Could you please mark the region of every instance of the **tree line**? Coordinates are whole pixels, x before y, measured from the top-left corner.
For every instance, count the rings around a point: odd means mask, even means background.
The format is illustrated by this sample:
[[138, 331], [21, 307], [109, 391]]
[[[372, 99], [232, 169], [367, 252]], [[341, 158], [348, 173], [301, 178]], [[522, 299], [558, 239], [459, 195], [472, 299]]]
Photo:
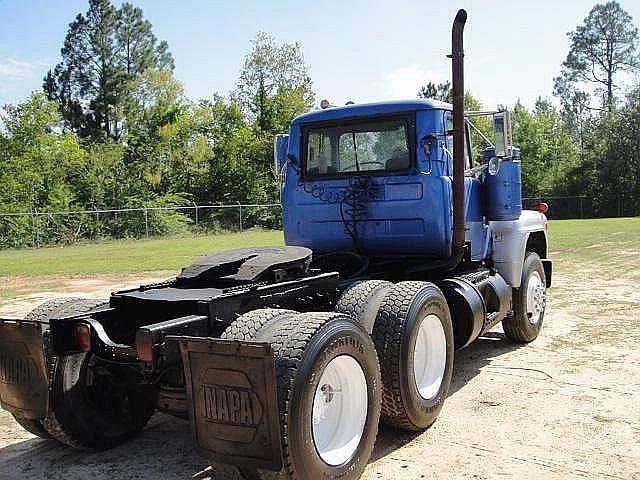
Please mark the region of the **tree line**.
[[[300, 44], [279, 44], [269, 35], [261, 32], [252, 40], [250, 53], [243, 60], [235, 89], [230, 94], [192, 101], [185, 96], [182, 84], [173, 76], [174, 61], [167, 42], [158, 39], [141, 9], [125, 2], [118, 8], [108, 0], [90, 0], [88, 10], [71, 21], [61, 51], [61, 61], [44, 76], [42, 89], [20, 104], [3, 106], [0, 117], [0, 213], [183, 205], [190, 203], [275, 202], [278, 198], [278, 185], [272, 171], [272, 139], [275, 134], [285, 132], [291, 119], [315, 106], [312, 80]], [[610, 193], [624, 191], [640, 199], [640, 85], [638, 81], [638, 32], [628, 14], [614, 1], [594, 6], [582, 23], [568, 34], [572, 44], [553, 86], [556, 100], [540, 98], [531, 110], [518, 102], [514, 109], [514, 140], [523, 152], [523, 195], [587, 195], [599, 199]], [[23, 217], [0, 217], [0, 246], [26, 245], [31, 242], [31, 219]], [[181, 215], [167, 214], [153, 219], [153, 234], [184, 227], [190, 221]], [[92, 237], [91, 227], [54, 225], [49, 241], [62, 241], [69, 232], [77, 237]], [[450, 100], [450, 84], [427, 83], [417, 95]], [[279, 225], [275, 211], [256, 210], [250, 223], [269, 227]], [[123, 237], [140, 233], [113, 218], [110, 233]], [[464, 99], [471, 110], [483, 107], [469, 92]], [[479, 124], [482, 130], [491, 129], [489, 124]]]
[[[558, 75], [554, 80], [555, 102], [547, 98], [538, 98], [533, 108], [528, 109], [518, 101], [513, 110], [514, 142], [521, 150], [523, 174], [523, 196], [587, 196], [602, 204], [607, 196], [622, 193], [635, 202], [634, 211], [640, 211], [640, 85], [638, 81], [640, 70], [640, 59], [638, 55], [638, 32], [630, 15], [614, 0], [603, 4], [595, 5], [581, 24], [567, 34], [571, 42], [570, 49]], [[430, 82], [420, 89], [417, 96], [436, 98], [450, 102], [452, 97], [450, 82], [437, 84]], [[465, 109], [476, 110], [482, 106], [468, 91], [465, 96]], [[489, 134], [489, 123], [480, 123], [480, 129]]]

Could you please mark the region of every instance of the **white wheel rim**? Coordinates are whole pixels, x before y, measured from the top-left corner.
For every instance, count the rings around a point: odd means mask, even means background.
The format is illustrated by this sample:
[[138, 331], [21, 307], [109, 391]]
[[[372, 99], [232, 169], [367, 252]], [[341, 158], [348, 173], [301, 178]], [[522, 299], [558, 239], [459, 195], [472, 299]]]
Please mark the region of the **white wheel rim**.
[[413, 362], [413, 367], [414, 377], [418, 391], [421, 397], [428, 400], [436, 396], [441, 386], [444, 375], [446, 364], [446, 336], [440, 320], [438, 316], [434, 314], [430, 314], [423, 318], [419, 326], [414, 349]]
[[538, 323], [544, 310], [546, 302], [546, 290], [545, 285], [538, 271], [533, 271], [530, 276], [527, 283], [527, 300], [526, 298], [527, 315], [530, 323], [534, 325]]
[[348, 355], [340, 355], [331, 360], [326, 366], [316, 389], [313, 402], [312, 425], [313, 438], [316, 450], [323, 461], [329, 465], [334, 466], [343, 464], [353, 456], [361, 440], [366, 420], [368, 407], [367, 384], [363, 370], [359, 363], [352, 357]]

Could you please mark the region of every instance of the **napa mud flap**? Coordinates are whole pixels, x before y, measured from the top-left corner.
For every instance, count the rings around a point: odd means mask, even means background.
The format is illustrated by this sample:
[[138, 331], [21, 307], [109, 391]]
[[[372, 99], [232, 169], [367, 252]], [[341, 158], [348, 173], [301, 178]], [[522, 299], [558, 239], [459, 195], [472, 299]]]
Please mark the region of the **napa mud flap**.
[[202, 455], [224, 463], [274, 470], [281, 470], [282, 456], [273, 354], [269, 344], [215, 339], [177, 336], [166, 338], [178, 341], [184, 366], [191, 429], [195, 444]]
[[36, 322], [0, 319], [0, 406], [17, 416], [27, 419], [40, 419], [46, 415], [48, 404], [48, 376], [43, 344], [42, 325]]

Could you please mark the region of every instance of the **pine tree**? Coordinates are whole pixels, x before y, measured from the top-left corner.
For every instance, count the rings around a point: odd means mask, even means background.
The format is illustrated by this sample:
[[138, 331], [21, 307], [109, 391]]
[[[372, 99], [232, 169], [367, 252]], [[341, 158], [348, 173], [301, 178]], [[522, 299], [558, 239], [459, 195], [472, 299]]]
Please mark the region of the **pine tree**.
[[67, 126], [81, 135], [118, 140], [126, 129], [125, 115], [134, 80], [149, 68], [173, 70], [173, 60], [166, 42], [159, 42], [153, 33], [151, 23], [144, 19], [142, 10], [127, 3], [117, 10], [109, 0], [90, 0], [87, 14], [79, 14], [70, 25], [61, 51], [62, 61], [45, 76], [43, 87], [49, 98], [58, 102]]

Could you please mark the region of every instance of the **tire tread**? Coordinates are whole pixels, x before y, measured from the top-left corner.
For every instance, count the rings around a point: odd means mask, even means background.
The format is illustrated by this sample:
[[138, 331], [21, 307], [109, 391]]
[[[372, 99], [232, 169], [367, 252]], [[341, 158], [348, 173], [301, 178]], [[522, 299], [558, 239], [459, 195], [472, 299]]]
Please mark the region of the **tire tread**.
[[292, 310], [267, 308], [264, 308], [250, 311], [242, 315], [228, 326], [220, 336], [221, 339], [230, 339], [250, 341], [255, 338], [256, 334], [269, 322], [285, 314], [293, 314], [298, 313]]

